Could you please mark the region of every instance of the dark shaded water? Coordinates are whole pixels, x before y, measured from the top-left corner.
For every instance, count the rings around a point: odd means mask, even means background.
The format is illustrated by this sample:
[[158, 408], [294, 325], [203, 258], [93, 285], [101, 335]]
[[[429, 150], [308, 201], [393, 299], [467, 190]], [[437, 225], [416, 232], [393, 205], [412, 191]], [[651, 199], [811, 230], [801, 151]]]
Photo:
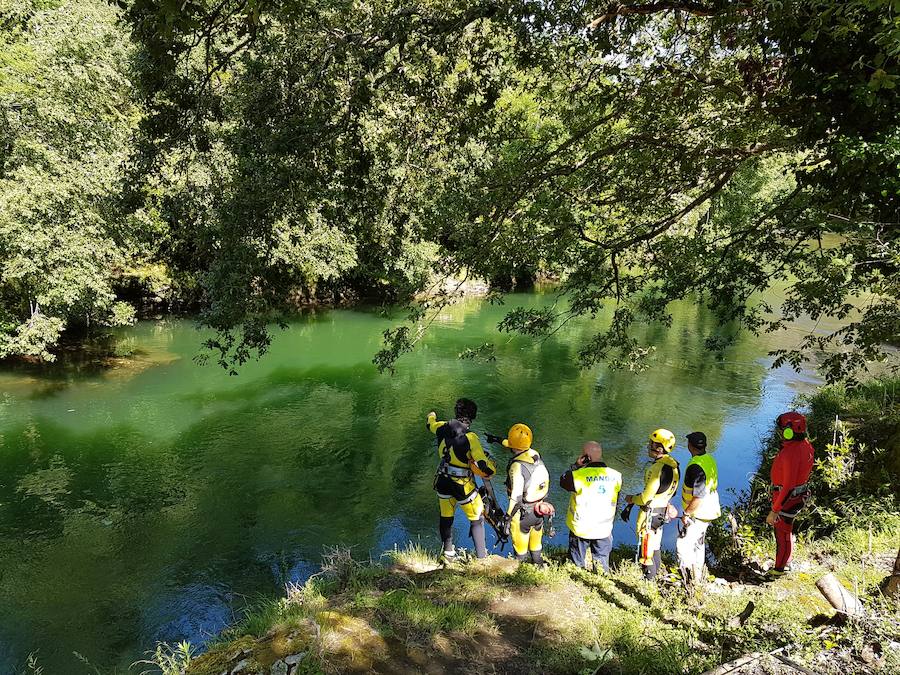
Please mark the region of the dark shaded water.
[[[722, 490], [743, 489], [756, 465], [760, 437], [797, 393], [815, 383], [813, 376], [766, 369], [775, 338], [744, 338], [719, 361], [701, 348], [713, 322], [691, 305], [677, 306], [673, 328], [646, 327], [658, 344], [649, 369], [641, 373], [579, 369], [574, 362], [580, 341], [590, 335], [590, 323], [573, 323], [542, 344], [494, 332], [505, 309], [470, 300], [443, 313], [418, 351], [402, 360], [396, 376], [379, 376], [370, 361], [390, 320], [371, 312], [330, 311], [299, 319], [276, 339], [268, 356], [231, 378], [214, 365], [200, 366], [192, 360], [203, 337], [186, 321], [142, 323], [122, 336], [136, 351], [136, 358], [114, 370], [38, 376], [0, 372], [0, 673], [13, 672], [34, 651], [47, 674], [88, 672], [75, 651], [99, 669], [124, 671], [158, 640], [200, 643], [229, 623], [250, 598], [279, 592], [286, 581], [301, 579], [314, 570], [324, 545], [350, 544], [358, 554], [377, 554], [412, 539], [437, 548], [437, 503], [431, 487], [435, 455], [423, 422], [430, 408], [447, 415], [457, 395], [475, 397], [481, 409], [475, 427], [500, 434], [517, 420], [528, 423], [555, 479], [575, 457], [585, 439], [602, 440], [608, 463], [623, 471], [627, 490], [639, 487], [647, 433], [662, 425], [679, 436], [678, 460], [686, 461], [683, 436], [694, 428], [706, 431], [719, 464]], [[497, 343], [495, 362], [460, 361], [457, 353], [492, 339]], [[514, 295], [507, 304], [534, 306], [553, 301], [548, 295]], [[614, 531], [618, 541], [632, 543], [634, 533], [620, 521]], [[567, 498], [555, 484], [550, 497], [564, 511]], [[457, 519], [457, 542], [465, 544], [466, 525]], [[561, 525], [554, 543], [563, 544], [567, 531]]]

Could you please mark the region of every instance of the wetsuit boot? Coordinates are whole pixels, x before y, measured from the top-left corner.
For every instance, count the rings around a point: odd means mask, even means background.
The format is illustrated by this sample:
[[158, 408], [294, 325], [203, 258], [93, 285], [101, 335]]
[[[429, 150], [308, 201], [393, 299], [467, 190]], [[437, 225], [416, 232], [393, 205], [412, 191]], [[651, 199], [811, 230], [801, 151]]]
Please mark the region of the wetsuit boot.
[[443, 556], [451, 558], [455, 556], [455, 548], [453, 542], [453, 535], [452, 531], [453, 523], [453, 517], [444, 517], [440, 517], [439, 531], [443, 546]]
[[542, 553], [541, 549], [536, 551], [530, 551], [531, 561], [536, 566], [540, 567], [544, 565], [544, 562], [542, 557]]
[[652, 564], [648, 565], [642, 565], [645, 580], [652, 580], [656, 578], [661, 564], [661, 551], [656, 551], [652, 557]]
[[480, 559], [487, 557], [487, 552], [485, 538], [484, 518], [482, 517], [475, 521], [470, 521], [470, 530], [473, 541], [475, 547], [476, 557]]

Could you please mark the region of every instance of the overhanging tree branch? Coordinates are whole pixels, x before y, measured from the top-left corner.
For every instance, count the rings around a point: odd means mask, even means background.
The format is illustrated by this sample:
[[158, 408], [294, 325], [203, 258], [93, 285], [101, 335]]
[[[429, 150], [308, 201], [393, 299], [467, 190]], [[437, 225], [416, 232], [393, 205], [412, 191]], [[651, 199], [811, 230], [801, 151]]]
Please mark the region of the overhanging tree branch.
[[666, 11], [675, 10], [682, 11], [695, 16], [707, 17], [714, 16], [722, 12], [720, 7], [694, 2], [651, 2], [649, 3], [628, 5], [619, 3], [610, 5], [604, 13], [590, 22], [589, 28], [594, 29], [601, 24], [612, 20], [618, 17], [648, 15]]
[[637, 243], [653, 239], [666, 231], [669, 227], [720, 191], [732, 176], [738, 167], [734, 166], [725, 170], [710, 187], [695, 198], [679, 211], [653, 223], [646, 232], [634, 236], [627, 239], [601, 244], [602, 248], [612, 251], [620, 252]]

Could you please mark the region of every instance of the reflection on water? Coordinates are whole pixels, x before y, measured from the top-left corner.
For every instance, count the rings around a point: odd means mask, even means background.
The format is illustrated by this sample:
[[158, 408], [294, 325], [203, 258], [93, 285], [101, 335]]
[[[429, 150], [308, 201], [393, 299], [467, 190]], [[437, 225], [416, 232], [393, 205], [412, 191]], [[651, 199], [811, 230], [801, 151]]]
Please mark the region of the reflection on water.
[[[603, 441], [607, 462], [623, 472], [627, 490], [638, 489], [647, 434], [659, 425], [671, 428], [679, 437], [678, 459], [686, 461], [683, 436], [694, 428], [706, 431], [719, 464], [723, 491], [743, 488], [755, 464], [759, 436], [797, 392], [815, 381], [785, 370], [766, 370], [771, 339], [743, 338], [718, 359], [701, 348], [714, 322], [692, 305], [677, 306], [673, 328], [643, 327], [658, 346], [650, 366], [644, 373], [579, 369], [574, 362], [580, 342], [591, 334], [591, 324], [574, 322], [542, 344], [494, 333], [504, 310], [472, 300], [446, 311], [417, 352], [404, 359], [395, 377], [379, 376], [370, 362], [389, 320], [374, 313], [334, 311], [305, 316], [276, 338], [268, 355], [232, 378], [213, 365], [199, 366], [192, 360], [203, 337], [186, 321], [142, 323], [127, 333], [139, 355], [131, 367], [58, 373], [49, 377], [0, 372], [0, 671], [8, 672], [34, 650], [48, 672], [74, 672], [76, 650], [98, 668], [123, 670], [158, 640], [201, 642], [233, 620], [234, 613], [260, 593], [277, 593], [285, 582], [310, 575], [324, 545], [349, 544], [360, 554], [375, 554], [413, 537], [437, 547], [437, 507], [431, 484], [435, 457], [422, 421], [430, 408], [447, 415], [457, 395], [471, 396], [480, 404], [476, 428], [500, 434], [516, 421], [528, 422], [552, 474], [562, 473], [589, 437]], [[459, 361], [459, 351], [495, 339], [496, 362]], [[550, 297], [530, 293], [513, 299], [530, 307], [553, 301]], [[619, 521], [614, 532], [619, 541], [632, 542], [631, 529]], [[554, 485], [550, 496], [563, 510], [568, 498]], [[465, 524], [457, 522], [456, 540], [465, 542]], [[565, 542], [565, 528], [559, 526], [555, 544]]]

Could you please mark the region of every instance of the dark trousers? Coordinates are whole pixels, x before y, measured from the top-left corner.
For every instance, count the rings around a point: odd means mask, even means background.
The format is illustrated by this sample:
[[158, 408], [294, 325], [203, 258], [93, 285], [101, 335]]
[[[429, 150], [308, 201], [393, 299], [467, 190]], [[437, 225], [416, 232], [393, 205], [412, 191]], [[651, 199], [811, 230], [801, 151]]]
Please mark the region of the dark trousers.
[[589, 547], [595, 568], [599, 564], [605, 572], [609, 572], [609, 560], [612, 547], [612, 536], [601, 539], [584, 539], [576, 536], [570, 533], [569, 540], [569, 556], [571, 561], [579, 567], [586, 568], [586, 553]]

